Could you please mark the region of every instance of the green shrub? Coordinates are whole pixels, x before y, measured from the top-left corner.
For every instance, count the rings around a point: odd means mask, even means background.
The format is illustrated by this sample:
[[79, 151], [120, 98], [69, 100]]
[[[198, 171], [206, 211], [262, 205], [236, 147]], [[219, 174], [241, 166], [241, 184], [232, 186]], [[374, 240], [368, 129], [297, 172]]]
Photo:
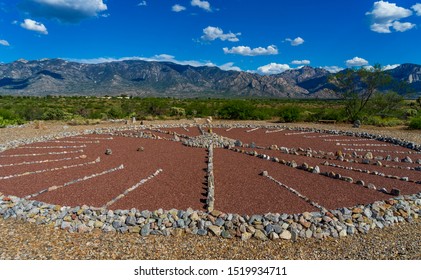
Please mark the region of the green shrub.
[[280, 110], [279, 116], [281, 122], [296, 122], [300, 120], [301, 110], [299, 107], [294, 107], [290, 106], [292, 107], [286, 107]]
[[420, 117], [412, 118], [409, 123], [409, 128], [412, 129], [421, 129], [421, 115]]
[[404, 124], [404, 121], [400, 119], [392, 117], [389, 117], [383, 118], [379, 116], [374, 116], [364, 119], [363, 122], [364, 124], [376, 126], [381, 127], [391, 127], [400, 125]]

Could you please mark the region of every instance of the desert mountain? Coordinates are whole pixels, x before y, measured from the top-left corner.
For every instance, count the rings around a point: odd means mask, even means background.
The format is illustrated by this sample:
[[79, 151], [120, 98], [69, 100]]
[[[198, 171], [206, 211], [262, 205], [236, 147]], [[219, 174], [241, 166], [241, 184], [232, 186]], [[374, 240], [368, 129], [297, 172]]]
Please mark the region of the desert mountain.
[[[92, 95], [96, 96], [125, 94], [136, 96], [195, 97], [253, 97], [290, 98], [336, 98], [335, 87], [328, 83], [329, 72], [323, 69], [306, 66], [299, 69], [290, 70], [280, 74], [264, 76], [254, 73], [235, 71], [224, 71], [217, 67], [197, 67], [176, 64], [169, 62], [154, 62], [138, 60], [131, 60], [94, 64], [87, 64], [67, 61], [60, 59], [43, 59], [34, 61], [19, 60], [8, 64], [0, 64], [0, 94], [6, 95], [30, 95], [34, 96], [53, 95]], [[409, 82], [421, 92], [421, 66], [412, 64], [404, 64], [388, 72], [396, 79]]]

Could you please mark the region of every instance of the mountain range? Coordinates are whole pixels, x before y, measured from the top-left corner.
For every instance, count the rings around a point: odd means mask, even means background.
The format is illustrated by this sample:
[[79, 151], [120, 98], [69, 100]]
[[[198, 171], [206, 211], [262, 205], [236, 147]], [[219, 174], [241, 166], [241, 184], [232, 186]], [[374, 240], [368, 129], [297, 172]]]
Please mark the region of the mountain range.
[[[170, 97], [184, 98], [203, 97], [251, 97], [282, 98], [338, 98], [335, 86], [328, 81], [331, 73], [324, 69], [307, 66], [273, 75], [260, 75], [255, 73], [236, 71], [224, 71], [217, 67], [181, 65], [168, 62], [159, 62], [136, 60], [131, 60], [92, 64], [72, 62], [61, 59], [46, 59], [30, 61], [21, 59], [10, 63], [0, 64], [0, 95], [23, 95], [34, 96], [57, 95], [88, 95], [92, 96], [119, 95]], [[395, 68], [387, 71], [396, 82], [407, 82], [417, 95], [421, 95], [421, 66], [414, 64], [403, 64]]]

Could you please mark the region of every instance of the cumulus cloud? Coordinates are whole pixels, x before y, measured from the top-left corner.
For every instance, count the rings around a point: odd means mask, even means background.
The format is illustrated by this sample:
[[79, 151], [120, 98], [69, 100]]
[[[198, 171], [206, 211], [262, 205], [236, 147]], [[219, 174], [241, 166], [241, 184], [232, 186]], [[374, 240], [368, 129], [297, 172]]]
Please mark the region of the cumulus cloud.
[[265, 65], [258, 68], [257, 70], [260, 74], [267, 75], [278, 74], [286, 71], [291, 69], [289, 65], [287, 64], [283, 64], [272, 63]]
[[395, 31], [403, 32], [412, 29], [415, 25], [409, 22], [401, 23], [399, 20], [406, 18], [412, 15], [412, 11], [408, 9], [401, 7], [397, 6], [396, 3], [390, 3], [386, 1], [378, 1], [373, 4], [373, 8], [371, 12], [367, 12], [366, 15], [371, 16], [373, 22], [370, 27], [371, 30], [378, 33], [389, 33], [393, 32], [390, 29], [392, 26]]
[[415, 12], [416, 12], [417, 16], [421, 16], [421, 4], [419, 3], [416, 4], [411, 7]]
[[304, 39], [300, 38], [302, 37], [298, 37], [294, 39], [292, 39], [288, 38], [284, 40], [290, 42], [291, 46], [297, 46], [303, 44], [305, 42]]
[[204, 35], [201, 36], [201, 39], [207, 41], [213, 41], [217, 39], [219, 39], [223, 41], [237, 42], [240, 40], [236, 37], [242, 34], [241, 33], [237, 33], [235, 34], [231, 32], [229, 33], [224, 33], [222, 29], [218, 27], [215, 27], [209, 26], [204, 29], [203, 30]]
[[310, 60], [294, 60], [290, 63], [292, 64], [297, 65], [309, 65], [311, 63]]
[[107, 11], [107, 5], [103, 3], [103, 0], [24, 0], [19, 4], [19, 8], [27, 12], [31, 15], [37, 17], [41, 17], [49, 19], [56, 19], [62, 22], [66, 22], [75, 23], [79, 22], [84, 19], [97, 16], [102, 12]]
[[47, 29], [44, 24], [41, 23], [33, 20], [31, 19], [25, 19], [23, 23], [20, 24], [21, 27], [25, 29], [41, 33], [47, 35], [48, 33]]
[[200, 8], [209, 12], [212, 11], [211, 6], [210, 8], [210, 3], [207, 1], [196, 0], [192, 0], [191, 3], [192, 6], [195, 6]]
[[183, 6], [178, 4], [176, 4], [172, 6], [172, 11], [175, 12], [180, 12], [186, 10], [186, 7]]
[[325, 67], [321, 67], [321, 68], [326, 70], [330, 72], [331, 73], [337, 73], [343, 70], [344, 70], [344, 68], [336, 66], [323, 66]]
[[140, 2], [139, 1], [138, 6], [147, 6], [147, 2], [145, 0]]
[[386, 65], [382, 67], [382, 70], [385, 71], [394, 69], [400, 66], [400, 64], [395, 64], [391, 65]]
[[225, 54], [236, 54], [246, 56], [253, 56], [270, 55], [274, 55], [278, 54], [278, 50], [276, 46], [275, 45], [271, 45], [266, 48], [263, 47], [259, 47], [251, 49], [250, 47], [246, 46], [239, 46], [229, 49], [225, 47], [223, 50]]
[[229, 62], [222, 65], [216, 67], [218, 67], [223, 70], [227, 71], [231, 70], [232, 71], [240, 71], [242, 70], [238, 67], [236, 65], [235, 67], [233, 62]]
[[0, 45], [6, 46], [10, 46], [9, 42], [5, 40], [0, 40]]
[[357, 67], [364, 66], [368, 65], [368, 61], [362, 58], [358, 57], [355, 57], [351, 59], [346, 61], [347, 68], [348, 67]]
[[400, 32], [404, 32], [411, 29], [415, 27], [416, 25], [409, 22], [406, 22], [402, 23], [398, 21], [394, 21], [396, 22], [393, 22], [392, 26], [396, 31]]

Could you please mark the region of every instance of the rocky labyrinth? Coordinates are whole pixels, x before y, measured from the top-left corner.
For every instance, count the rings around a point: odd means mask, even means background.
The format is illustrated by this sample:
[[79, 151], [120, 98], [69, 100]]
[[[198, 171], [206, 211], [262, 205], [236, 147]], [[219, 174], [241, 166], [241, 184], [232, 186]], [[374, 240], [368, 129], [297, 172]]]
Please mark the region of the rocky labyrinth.
[[84, 232], [99, 228], [105, 231], [134, 232], [144, 235], [155, 234], [170, 235], [185, 232], [201, 235], [211, 234], [230, 238], [236, 236], [245, 240], [252, 237], [263, 240], [281, 238], [285, 239], [338, 237], [358, 232], [367, 233], [371, 228], [388, 226], [397, 222], [419, 218], [421, 201], [421, 146], [398, 139], [362, 133], [297, 128], [293, 129], [280, 126], [208, 125], [168, 125], [123, 127], [118, 129], [98, 129], [79, 134], [66, 133], [47, 137], [11, 142], [0, 146], [0, 215], [7, 219], [11, 217], [41, 224], [48, 224], [72, 231]]

